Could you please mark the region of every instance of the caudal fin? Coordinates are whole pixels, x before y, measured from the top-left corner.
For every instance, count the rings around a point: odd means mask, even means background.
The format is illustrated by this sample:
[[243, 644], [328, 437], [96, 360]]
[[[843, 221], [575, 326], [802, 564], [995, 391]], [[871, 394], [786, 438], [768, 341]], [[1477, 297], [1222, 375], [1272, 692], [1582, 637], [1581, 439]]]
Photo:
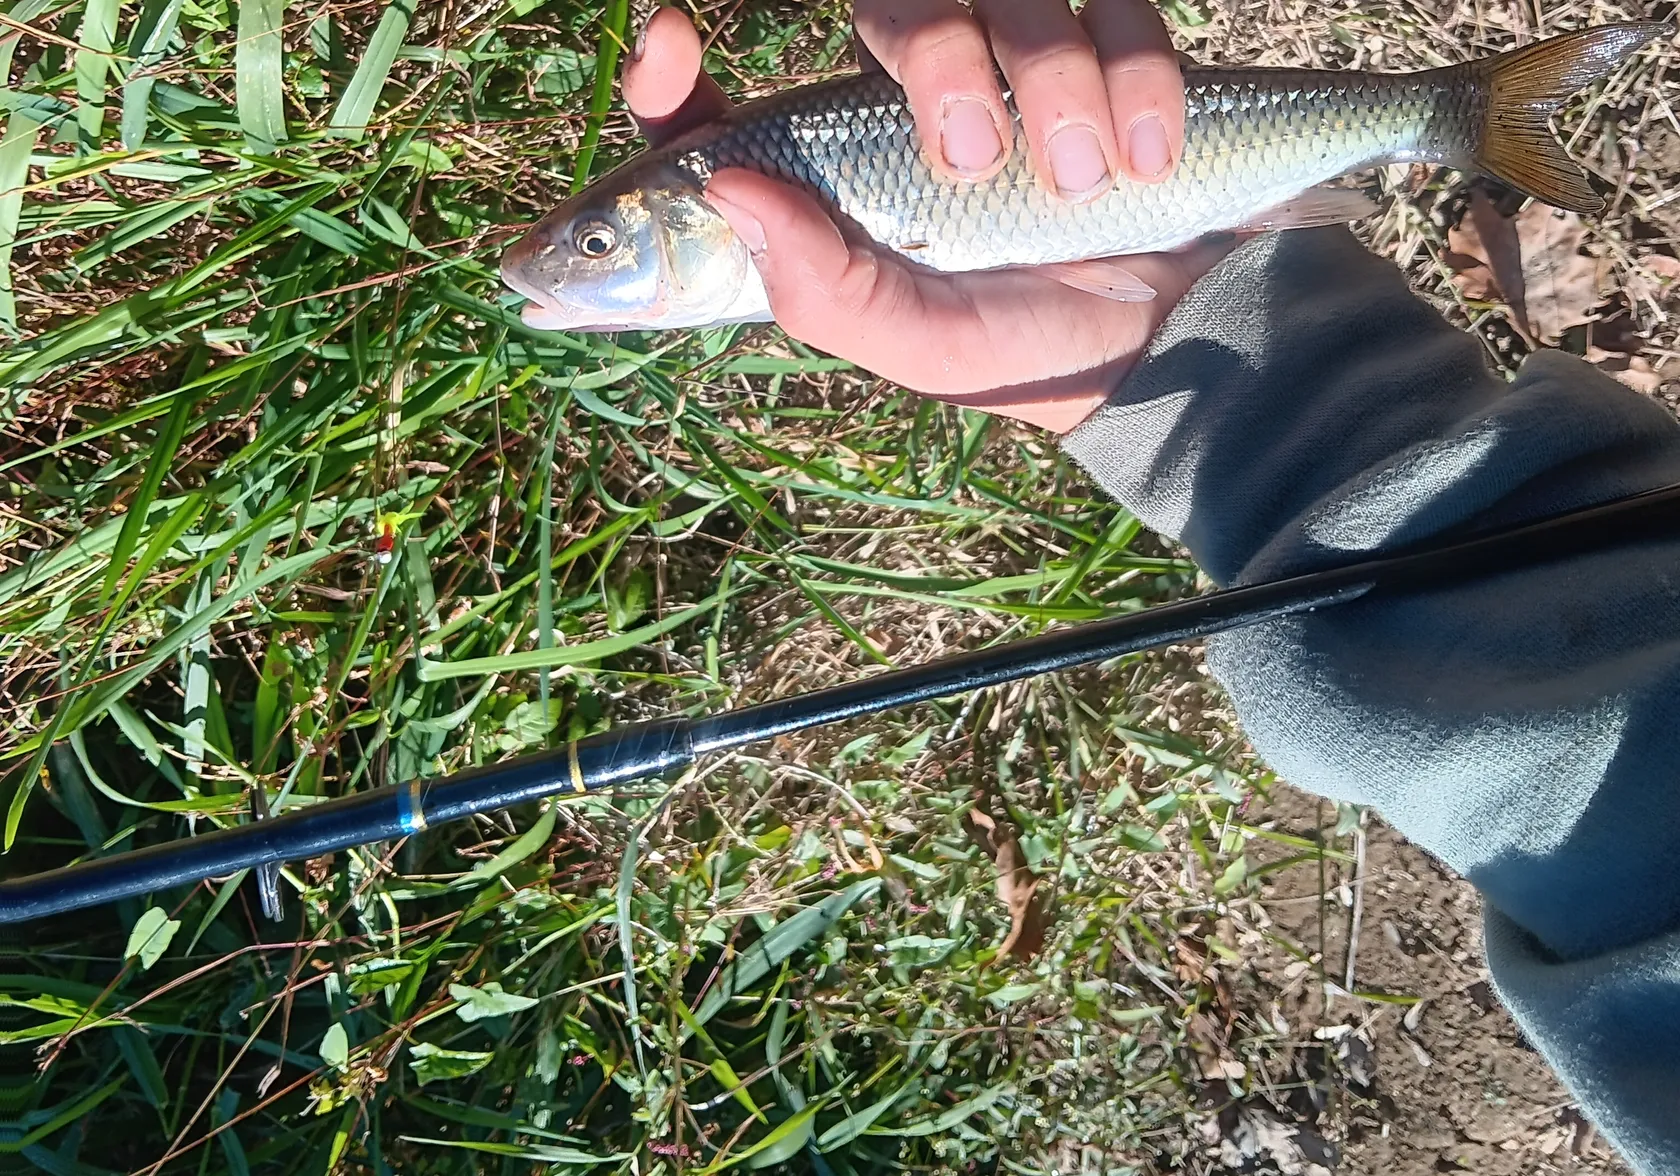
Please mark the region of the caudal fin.
[[1586, 214], [1602, 210], [1604, 202], [1592, 188], [1583, 169], [1570, 158], [1549, 127], [1549, 118], [1576, 92], [1612, 73], [1622, 62], [1655, 38], [1675, 32], [1672, 25], [1656, 22], [1607, 24], [1560, 36], [1465, 67], [1485, 71], [1482, 81], [1487, 93], [1487, 114], [1474, 155], [1475, 167], [1531, 196], [1559, 207]]

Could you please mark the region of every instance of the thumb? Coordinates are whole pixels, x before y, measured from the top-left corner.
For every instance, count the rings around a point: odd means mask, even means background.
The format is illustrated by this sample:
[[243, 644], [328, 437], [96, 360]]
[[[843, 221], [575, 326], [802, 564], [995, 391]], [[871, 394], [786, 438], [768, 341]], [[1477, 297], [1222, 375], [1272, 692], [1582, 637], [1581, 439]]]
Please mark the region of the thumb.
[[747, 169], [718, 170], [706, 188], [706, 197], [748, 247], [765, 287], [774, 317], [788, 334], [808, 344], [879, 372], [883, 342], [900, 340], [917, 326], [923, 308], [913, 279], [904, 267], [867, 245], [852, 245], [820, 204], [806, 192]]

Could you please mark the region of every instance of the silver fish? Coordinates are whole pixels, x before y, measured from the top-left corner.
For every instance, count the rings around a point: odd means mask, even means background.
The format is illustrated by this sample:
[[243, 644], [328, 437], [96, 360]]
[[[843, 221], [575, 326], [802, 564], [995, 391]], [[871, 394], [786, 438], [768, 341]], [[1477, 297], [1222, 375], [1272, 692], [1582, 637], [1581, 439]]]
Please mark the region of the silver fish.
[[704, 199], [704, 186], [717, 168], [746, 167], [805, 187], [875, 241], [934, 270], [957, 272], [1020, 266], [1048, 267], [1070, 284], [1122, 299], [1152, 296], [1103, 259], [1170, 249], [1223, 229], [1298, 227], [1355, 220], [1371, 207], [1357, 192], [1317, 186], [1348, 173], [1388, 163], [1416, 161], [1481, 172], [1559, 207], [1589, 213], [1603, 204], [1549, 129], [1548, 119], [1577, 91], [1606, 76], [1647, 42], [1674, 29], [1660, 22], [1598, 26], [1465, 64], [1406, 74], [1280, 69], [1223, 70], [1189, 66], [1184, 72], [1187, 119], [1183, 154], [1170, 179], [1155, 185], [1120, 179], [1103, 196], [1077, 205], [1060, 198], [1033, 173], [1018, 114], [1015, 149], [1001, 173], [980, 183], [945, 180], [930, 167], [901, 88], [883, 73], [852, 76], [801, 87], [737, 107], [722, 118], [628, 161], [546, 216], [506, 252], [501, 269], [505, 284], [531, 300], [522, 314], [530, 326], [566, 330], [664, 329], [770, 319], [769, 303], [745, 247]]

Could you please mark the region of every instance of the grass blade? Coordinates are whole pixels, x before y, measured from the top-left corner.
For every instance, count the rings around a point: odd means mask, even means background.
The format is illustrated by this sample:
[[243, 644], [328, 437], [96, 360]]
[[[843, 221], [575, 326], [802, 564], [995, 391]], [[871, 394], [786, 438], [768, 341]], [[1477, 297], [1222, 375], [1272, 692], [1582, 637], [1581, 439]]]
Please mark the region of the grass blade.
[[[8, 21], [20, 25], [26, 23], [55, 5], [53, 0], [22, 0], [17, 4], [12, 6], [6, 14]], [[0, 78], [9, 78], [15, 51], [22, 33], [15, 31], [8, 31], [4, 36], [0, 36]]]
[[127, 572], [129, 560], [137, 548], [163, 480], [185, 435], [197, 398], [186, 391], [177, 392], [170, 413], [159, 432], [153, 459], [146, 469], [141, 485], [124, 516], [123, 526], [111, 555], [99, 600], [100, 608], [108, 602]]
[[556, 824], [557, 810], [554, 805], [548, 805], [530, 829], [494, 857], [478, 863], [462, 880], [462, 885], [475, 885], [496, 878], [506, 871], [526, 860], [548, 843]]
[[599, 44], [589, 116], [574, 165], [573, 192], [580, 191], [588, 182], [602, 127], [611, 104], [619, 57], [628, 25], [628, 0], [609, 0], [602, 14], [602, 34]]
[[634, 964], [632, 902], [634, 893], [641, 829], [628, 840], [622, 859], [615, 893], [617, 933], [623, 962], [622, 987], [624, 1002], [639, 1073], [646, 1075]]
[[495, 657], [472, 658], [459, 661], [443, 661], [421, 658], [416, 662], [421, 681], [538, 669], [555, 666], [583, 664], [625, 652], [701, 617], [718, 603], [719, 597], [713, 596], [653, 623], [610, 637], [571, 646], [529, 650]]
[[267, 154], [287, 138], [284, 104], [283, 49], [284, 0], [240, 0], [239, 7], [235, 78], [236, 103], [240, 126], [254, 152]]
[[390, 0], [362, 58], [332, 115], [328, 129], [355, 137], [365, 130], [385, 85], [391, 68], [408, 32], [413, 15], [414, 0]]
[[[207, 739], [206, 734], [214, 686], [210, 666], [210, 633], [207, 627], [197, 633], [181, 653], [180, 673], [183, 686], [181, 743], [185, 775], [195, 783], [203, 773]], [[186, 600], [186, 609], [197, 613], [211, 600], [222, 569], [219, 562], [204, 572]]]
[[875, 1124], [895, 1103], [916, 1092], [912, 1085], [894, 1089], [877, 1101], [849, 1115], [843, 1120], [826, 1130], [816, 1141], [817, 1149], [824, 1152], [831, 1151], [849, 1143]]
[[121, 1088], [127, 1082], [127, 1075], [122, 1075], [65, 1107], [32, 1131], [10, 1140], [0, 1147], [0, 1152], [16, 1154], [26, 1147], [46, 1138], [66, 1125], [87, 1115]]
[[0, 323], [10, 330], [16, 330], [16, 309], [11, 260], [23, 203], [23, 188], [27, 178], [30, 155], [34, 147], [41, 124], [31, 113], [19, 109], [8, 117], [4, 136], [0, 141]]
[[144, 140], [149, 119], [149, 109], [155, 78], [151, 72], [162, 59], [177, 26], [184, 0], [156, 0], [146, 6], [130, 40], [129, 54], [133, 61], [127, 79], [123, 84], [120, 135], [123, 148], [135, 151]]
[[743, 1163], [750, 1169], [768, 1167], [786, 1162], [803, 1149], [814, 1133], [815, 1127], [814, 1118], [824, 1105], [820, 1102], [813, 1102], [780, 1124], [762, 1140], [732, 1155], [726, 1153], [700, 1171], [700, 1176], [709, 1176]]
[[82, 23], [77, 34], [79, 47], [75, 55], [74, 72], [76, 77], [78, 100], [76, 116], [83, 144], [92, 149], [97, 149], [102, 136], [108, 75], [113, 63], [112, 52], [121, 0], [87, 0]]
[[412, 1136], [402, 1136], [405, 1141], [504, 1157], [533, 1160], [545, 1164], [561, 1164], [575, 1166], [599, 1165], [619, 1162], [633, 1157], [631, 1153], [597, 1155], [576, 1148], [539, 1144], [519, 1144], [462, 1140], [453, 1141]]
[[[556, 444], [562, 415], [561, 401], [557, 400], [552, 407], [540, 458], [538, 540], [539, 567], [545, 569], [553, 565], [553, 470]], [[550, 650], [554, 644], [553, 577], [544, 573], [537, 578], [537, 645], [539, 650]], [[544, 666], [539, 675], [539, 705], [547, 714], [552, 688], [552, 667]]]
[[703, 1025], [724, 1008], [735, 995], [756, 983], [800, 948], [828, 931], [848, 909], [880, 889], [880, 878], [865, 879], [778, 923], [731, 962], [694, 1013], [695, 1020]]
[[982, 1112], [1013, 1092], [1013, 1087], [1006, 1082], [985, 1089], [979, 1094], [926, 1119], [913, 1122], [897, 1128], [872, 1128], [872, 1134], [902, 1137], [934, 1135], [947, 1131], [971, 1116]]

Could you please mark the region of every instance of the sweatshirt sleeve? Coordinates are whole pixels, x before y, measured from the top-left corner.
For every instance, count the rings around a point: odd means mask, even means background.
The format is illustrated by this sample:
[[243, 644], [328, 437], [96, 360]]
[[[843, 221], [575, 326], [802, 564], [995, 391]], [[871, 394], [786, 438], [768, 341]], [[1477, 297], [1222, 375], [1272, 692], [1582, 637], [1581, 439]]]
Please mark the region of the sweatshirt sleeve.
[[[1489, 966], [1506, 1005], [1603, 1130], [1646, 1176], [1680, 1176], [1680, 544], [1653, 542], [1439, 591], [1361, 601], [1224, 635], [1209, 643], [1208, 658], [1257, 750], [1289, 782], [1329, 797], [1370, 805], [1482, 890]], [[1536, 353], [1511, 384], [1490, 373], [1477, 339], [1453, 328], [1408, 290], [1401, 275], [1340, 228], [1271, 234], [1245, 244], [1187, 294], [1109, 402], [1064, 439], [1065, 448], [1101, 485], [1154, 529], [1181, 539], [1216, 582], [1234, 585], [1334, 566], [1440, 535], [1497, 526], [1680, 481], [1680, 426], [1665, 409], [1564, 353]]]

